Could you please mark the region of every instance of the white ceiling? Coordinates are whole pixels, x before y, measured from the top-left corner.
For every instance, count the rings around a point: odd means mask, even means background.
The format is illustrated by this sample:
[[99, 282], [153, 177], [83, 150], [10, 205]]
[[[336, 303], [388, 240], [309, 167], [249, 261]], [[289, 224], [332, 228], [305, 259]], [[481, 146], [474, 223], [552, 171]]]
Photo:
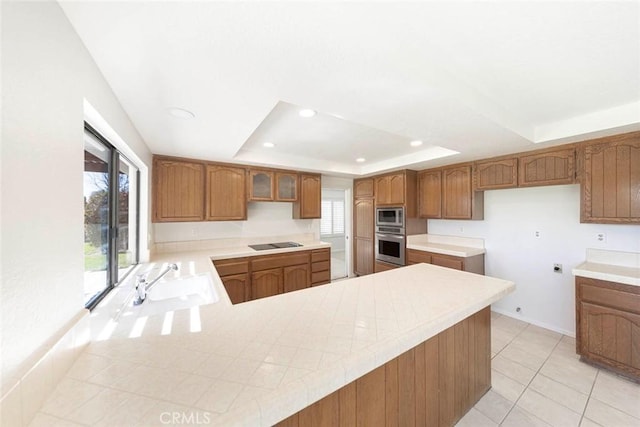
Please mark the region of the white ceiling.
[[[61, 1], [61, 5], [138, 130], [154, 153], [319, 171], [333, 174], [362, 175], [405, 166], [418, 169], [514, 152], [640, 128], [640, 2], [567, 2], [561, 1], [505, 2], [211, 2], [204, 1], [142, 2]], [[168, 115], [171, 106], [193, 111], [196, 119], [186, 120]], [[300, 118], [298, 108], [310, 108], [319, 112], [314, 118]], [[414, 149], [408, 143], [418, 138], [425, 144]], [[277, 145], [269, 150], [261, 145], [267, 140]], [[356, 156], [368, 159], [365, 163], [355, 163]]]

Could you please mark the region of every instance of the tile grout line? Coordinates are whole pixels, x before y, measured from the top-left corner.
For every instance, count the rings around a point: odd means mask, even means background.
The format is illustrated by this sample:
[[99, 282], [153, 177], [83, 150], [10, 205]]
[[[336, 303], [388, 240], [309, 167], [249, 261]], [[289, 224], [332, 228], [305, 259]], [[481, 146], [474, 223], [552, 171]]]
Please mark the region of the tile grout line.
[[[529, 388], [531, 384], [535, 378], [540, 372], [542, 368], [549, 359], [561, 341], [564, 334], [561, 334], [560, 339], [556, 343], [551, 351], [547, 357], [537, 370], [522, 392], [516, 400], [513, 405], [503, 419], [499, 425], [501, 425], [507, 418], [512, 411], [517, 405], [522, 396]], [[518, 336], [532, 324], [528, 324], [523, 330], [518, 333], [514, 339]], [[540, 419], [533, 414], [531, 415], [543, 422], [547, 424], [546, 421]], [[519, 363], [514, 361], [515, 363]]]
[[592, 397], [591, 398], [597, 380], [599, 375], [600, 375], [600, 370], [601, 369], [597, 368], [596, 376], [595, 377], [591, 388], [586, 402], [581, 415], [580, 424], [581, 425], [583, 420], [584, 420], [587, 407]]

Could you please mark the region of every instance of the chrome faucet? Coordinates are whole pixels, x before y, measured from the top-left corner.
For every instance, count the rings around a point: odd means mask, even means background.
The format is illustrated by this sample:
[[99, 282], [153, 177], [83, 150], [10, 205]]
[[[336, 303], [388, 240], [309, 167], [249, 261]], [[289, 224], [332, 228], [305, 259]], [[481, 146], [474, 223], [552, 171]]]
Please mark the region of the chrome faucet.
[[166, 269], [161, 272], [155, 279], [148, 283], [146, 277], [148, 273], [144, 273], [137, 275], [135, 288], [137, 296], [133, 303], [134, 305], [138, 305], [142, 304], [145, 300], [149, 291], [150, 291], [154, 284], [158, 282], [162, 277], [172, 270], [177, 271], [179, 267], [174, 263], [168, 265]]

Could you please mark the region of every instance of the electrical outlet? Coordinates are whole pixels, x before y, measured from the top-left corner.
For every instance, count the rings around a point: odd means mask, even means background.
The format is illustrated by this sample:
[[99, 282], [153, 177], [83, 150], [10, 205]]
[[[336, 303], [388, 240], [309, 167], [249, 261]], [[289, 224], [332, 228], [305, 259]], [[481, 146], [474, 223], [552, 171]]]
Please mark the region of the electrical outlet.
[[540, 231], [536, 231], [535, 230], [534, 235], [536, 238], [540, 238], [541, 237], [541, 233]]
[[606, 243], [606, 234], [604, 233], [597, 233], [596, 236], [597, 241], [602, 243]]
[[556, 263], [554, 263], [553, 268], [553, 272], [561, 274], [562, 272], [562, 264]]

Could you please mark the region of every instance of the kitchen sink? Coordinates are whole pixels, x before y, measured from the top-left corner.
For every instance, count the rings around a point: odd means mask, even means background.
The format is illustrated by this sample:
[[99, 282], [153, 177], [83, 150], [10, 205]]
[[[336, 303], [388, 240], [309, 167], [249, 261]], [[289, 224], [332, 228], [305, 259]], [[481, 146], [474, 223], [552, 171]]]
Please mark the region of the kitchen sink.
[[247, 245], [251, 248], [257, 251], [263, 250], [267, 250], [285, 248], [300, 247], [304, 245], [294, 242], [276, 242], [278, 243], [257, 244], [251, 245]]

